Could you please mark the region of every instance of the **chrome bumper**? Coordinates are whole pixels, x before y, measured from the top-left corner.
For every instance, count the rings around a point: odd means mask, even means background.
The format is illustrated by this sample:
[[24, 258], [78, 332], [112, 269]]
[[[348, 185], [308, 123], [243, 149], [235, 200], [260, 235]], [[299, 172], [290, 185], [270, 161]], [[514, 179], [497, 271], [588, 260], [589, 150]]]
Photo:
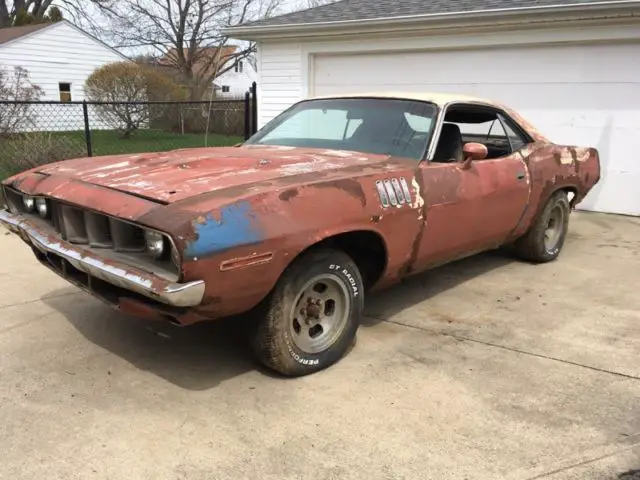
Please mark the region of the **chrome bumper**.
[[205, 289], [205, 284], [202, 280], [186, 283], [173, 283], [163, 278], [119, 262], [112, 261], [106, 262], [98, 256], [89, 251], [80, 248], [58, 238], [56, 234], [48, 233], [28, 219], [11, 213], [5, 210], [0, 210], [0, 223], [14, 233], [18, 234], [23, 240], [41, 252], [55, 254], [67, 261], [75, 268], [87, 274], [121, 288], [132, 291], [167, 305], [178, 307], [190, 307], [199, 305], [202, 301]]

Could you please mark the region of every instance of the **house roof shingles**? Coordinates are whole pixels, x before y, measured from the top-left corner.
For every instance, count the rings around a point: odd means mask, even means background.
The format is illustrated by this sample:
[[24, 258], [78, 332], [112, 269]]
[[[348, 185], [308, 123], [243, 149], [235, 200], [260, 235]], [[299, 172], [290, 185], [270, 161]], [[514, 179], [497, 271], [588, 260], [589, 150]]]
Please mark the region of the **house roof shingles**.
[[21, 37], [36, 31], [47, 27], [51, 25], [51, 23], [42, 23], [44, 24], [27, 25], [25, 26], [4, 28], [0, 29], [0, 44], [6, 43], [10, 41]]
[[291, 13], [263, 20], [242, 24], [238, 27], [262, 27], [352, 21], [440, 14], [468, 13], [494, 10], [541, 7], [586, 5], [596, 3], [619, 3], [621, 0], [388, 0], [384, 1], [376, 0], [342, 0], [337, 2], [314, 8]]

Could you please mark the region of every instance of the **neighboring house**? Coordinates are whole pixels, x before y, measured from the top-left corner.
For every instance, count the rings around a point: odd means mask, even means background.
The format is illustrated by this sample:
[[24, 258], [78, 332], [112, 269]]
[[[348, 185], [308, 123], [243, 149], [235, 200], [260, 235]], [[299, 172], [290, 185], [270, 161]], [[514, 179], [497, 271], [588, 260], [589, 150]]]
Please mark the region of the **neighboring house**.
[[253, 82], [257, 82], [258, 76], [254, 57], [247, 57], [239, 61], [230, 69], [215, 78], [214, 82], [216, 90], [216, 97], [234, 99], [244, 98], [245, 94], [250, 88]]
[[501, 101], [517, 109], [553, 140], [561, 143], [596, 146], [601, 152], [602, 181], [580, 205], [582, 209], [625, 214], [640, 215], [640, 162], [637, 157], [640, 147], [640, 75], [633, 59], [640, 58], [640, 2], [629, 0], [519, 0], [434, 0], [430, 1], [394, 0], [379, 2], [368, 0], [342, 0], [337, 3], [230, 28], [226, 33], [238, 39], [256, 41], [258, 45], [259, 126], [263, 125], [293, 103], [309, 96], [379, 90], [458, 92]]
[[[28, 71], [31, 82], [41, 87], [45, 91], [40, 100], [61, 102], [78, 101], [84, 100], [84, 83], [95, 69], [105, 64], [129, 59], [86, 32], [67, 21], [58, 22], [0, 29], [0, 67], [22, 67]], [[70, 105], [64, 111], [58, 106], [38, 106], [38, 117], [36, 130], [76, 130], [84, 128], [81, 106]]]
[[[253, 82], [257, 80], [255, 60], [252, 56], [236, 61], [238, 52], [238, 46], [225, 46], [223, 47], [203, 47], [198, 52], [193, 71], [195, 77], [201, 81], [215, 75], [214, 84], [216, 98], [243, 98]], [[186, 84], [186, 79], [180, 78], [180, 74], [175, 69], [177, 53], [177, 49], [171, 49], [158, 61], [157, 66], [175, 70], [175, 78], [178, 83]], [[211, 91], [204, 93], [205, 99], [209, 98]]]

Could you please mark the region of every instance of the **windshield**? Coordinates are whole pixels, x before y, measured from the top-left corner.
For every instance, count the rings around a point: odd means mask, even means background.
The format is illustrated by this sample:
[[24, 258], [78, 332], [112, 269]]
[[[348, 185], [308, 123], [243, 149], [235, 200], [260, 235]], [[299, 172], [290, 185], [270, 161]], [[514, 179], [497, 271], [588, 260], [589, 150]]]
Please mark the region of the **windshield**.
[[436, 114], [436, 107], [429, 103], [406, 100], [361, 98], [363, 99], [324, 99], [307, 101], [297, 104], [277, 117], [247, 141], [249, 145], [275, 145], [297, 147], [347, 150], [375, 154], [383, 154], [420, 160], [425, 154]]

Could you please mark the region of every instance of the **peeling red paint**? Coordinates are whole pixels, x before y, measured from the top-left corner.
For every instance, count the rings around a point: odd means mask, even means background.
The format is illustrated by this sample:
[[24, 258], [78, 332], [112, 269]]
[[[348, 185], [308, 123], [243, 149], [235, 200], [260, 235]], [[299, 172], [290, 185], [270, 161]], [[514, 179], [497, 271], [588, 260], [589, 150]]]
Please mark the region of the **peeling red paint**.
[[[319, 242], [350, 232], [368, 232], [383, 245], [384, 268], [374, 287], [380, 289], [421, 270], [512, 241], [526, 232], [549, 197], [560, 188], [575, 190], [578, 203], [600, 179], [599, 153], [594, 149], [554, 145], [515, 112], [505, 109], [535, 141], [507, 158], [473, 161], [467, 171], [460, 164], [430, 163], [361, 153], [268, 146], [254, 146], [182, 150], [158, 154], [128, 155], [71, 160], [40, 167], [11, 178], [5, 183], [28, 195], [43, 195], [170, 234], [181, 256], [180, 282], [206, 281], [203, 304], [187, 310], [174, 309], [122, 295], [111, 302], [124, 311], [154, 318], [170, 318], [182, 324], [241, 313], [258, 304], [272, 289], [284, 271], [298, 255]], [[207, 241], [218, 246], [205, 255], [188, 255], [195, 244]], [[141, 274], [156, 288], [162, 283], [152, 271]], [[377, 181], [389, 195], [384, 206]], [[50, 240], [55, 241], [58, 235], [52, 232]], [[88, 254], [80, 245], [76, 251]]]

